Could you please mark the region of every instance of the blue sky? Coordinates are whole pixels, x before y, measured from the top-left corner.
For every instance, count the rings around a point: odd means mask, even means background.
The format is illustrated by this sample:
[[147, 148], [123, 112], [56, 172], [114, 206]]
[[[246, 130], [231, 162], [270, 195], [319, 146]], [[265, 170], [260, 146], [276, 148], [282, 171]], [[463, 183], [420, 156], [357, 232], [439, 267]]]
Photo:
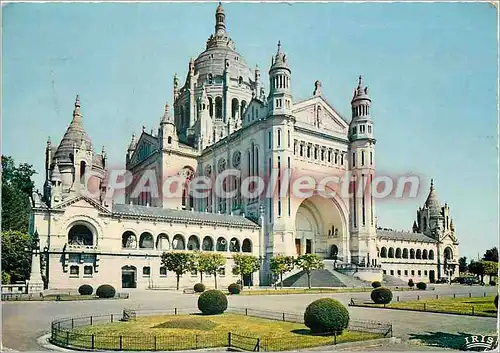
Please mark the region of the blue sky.
[[[305, 98], [312, 94], [315, 79], [321, 80], [323, 94], [340, 113], [349, 118], [351, 97], [359, 74], [363, 74], [373, 100], [372, 110], [377, 141], [377, 170], [392, 175], [416, 173], [422, 177], [422, 193], [417, 199], [379, 202], [377, 208], [380, 226], [410, 230], [418, 208], [426, 199], [430, 178], [434, 178], [439, 198], [450, 205], [460, 242], [461, 255], [475, 257], [498, 243], [497, 114], [497, 48], [496, 9], [489, 4], [455, 3], [298, 3], [290, 4], [228, 3], [225, 7], [228, 30], [238, 50], [252, 67], [259, 64], [267, 87], [267, 71], [278, 40], [289, 57], [295, 99]], [[44, 150], [47, 138], [51, 136], [53, 143], [59, 143], [71, 119], [75, 95], [80, 93], [85, 126], [98, 152], [105, 144], [111, 165], [123, 164], [132, 132], [139, 133], [142, 125], [156, 130], [166, 101], [172, 102], [172, 77], [176, 71], [184, 81], [190, 57], [195, 57], [204, 49], [206, 40], [213, 31], [216, 3], [132, 3], [126, 4], [32, 3], [28, 4], [9, 4], [3, 7], [3, 111], [2, 152], [15, 158], [17, 162], [31, 162], [39, 172], [37, 183], [41, 188], [44, 172]]]

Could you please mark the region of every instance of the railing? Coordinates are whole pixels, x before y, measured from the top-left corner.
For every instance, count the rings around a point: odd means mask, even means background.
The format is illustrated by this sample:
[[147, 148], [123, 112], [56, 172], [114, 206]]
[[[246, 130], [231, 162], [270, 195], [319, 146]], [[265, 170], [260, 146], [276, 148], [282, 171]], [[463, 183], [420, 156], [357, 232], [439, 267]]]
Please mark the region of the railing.
[[[77, 329], [99, 324], [104, 324], [127, 320], [134, 320], [138, 317], [157, 315], [176, 315], [191, 314], [194, 310], [183, 308], [175, 308], [166, 310], [125, 310], [121, 313], [117, 313], [68, 318], [52, 321], [50, 342], [63, 347], [70, 348], [100, 350], [142, 350], [149, 351], [172, 350], [186, 350], [227, 347], [247, 351], [272, 351], [288, 349], [307, 348], [325, 345], [333, 345], [346, 341], [340, 336], [329, 334], [316, 335], [306, 334], [295, 337], [284, 337], [273, 335], [254, 337], [233, 332], [224, 332], [200, 334], [191, 334], [183, 333], [181, 339], [179, 335], [167, 334], [152, 335], [147, 333], [139, 335], [128, 334], [122, 335], [89, 334]], [[374, 333], [379, 337], [392, 337], [392, 324], [374, 321], [358, 320], [350, 320], [348, 331], [368, 334], [371, 339]], [[296, 323], [303, 323], [303, 315], [292, 313], [277, 312], [245, 308], [230, 308], [226, 312], [249, 316]], [[318, 342], [318, 336], [322, 337]]]
[[[1, 297], [1, 301], [67, 301], [90, 300], [97, 300], [102, 299], [96, 296], [83, 296], [69, 292], [67, 293], [61, 292], [63, 293], [56, 293], [48, 295], [41, 293], [33, 294], [35, 293], [27, 294], [17, 294], [3, 293]], [[116, 293], [113, 298], [102, 298], [105, 299], [129, 299], [129, 293]]]

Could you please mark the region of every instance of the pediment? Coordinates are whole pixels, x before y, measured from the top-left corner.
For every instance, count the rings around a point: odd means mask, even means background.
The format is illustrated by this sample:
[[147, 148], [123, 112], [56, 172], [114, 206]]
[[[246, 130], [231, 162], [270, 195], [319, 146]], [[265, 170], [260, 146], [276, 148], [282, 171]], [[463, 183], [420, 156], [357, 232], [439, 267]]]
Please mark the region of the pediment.
[[293, 114], [296, 118], [296, 122], [300, 123], [323, 130], [339, 132], [347, 132], [349, 125], [341, 115], [321, 96], [317, 96], [297, 103], [294, 106]]
[[158, 148], [158, 138], [154, 136], [143, 131], [138, 141], [134, 152], [131, 157], [131, 164], [135, 164], [140, 162], [146, 159], [154, 153]]
[[57, 210], [63, 210], [69, 207], [73, 207], [86, 208], [96, 209], [100, 212], [107, 213], [112, 213], [99, 203], [85, 195], [79, 195], [64, 201], [61, 203], [53, 207], [52, 209]]

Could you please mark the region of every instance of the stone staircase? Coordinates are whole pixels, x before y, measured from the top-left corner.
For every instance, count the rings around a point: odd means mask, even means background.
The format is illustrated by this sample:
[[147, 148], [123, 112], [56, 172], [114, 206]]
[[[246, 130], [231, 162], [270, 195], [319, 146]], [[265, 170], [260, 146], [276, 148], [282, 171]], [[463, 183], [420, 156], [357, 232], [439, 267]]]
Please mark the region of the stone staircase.
[[[319, 270], [315, 270], [311, 272], [311, 287], [346, 287], [346, 285], [338, 278], [336, 274], [326, 269]], [[283, 287], [308, 287], [308, 280], [307, 275], [305, 271], [300, 271], [283, 280]], [[280, 284], [278, 282], [278, 287]]]
[[387, 286], [388, 287], [398, 286], [399, 287], [403, 286], [407, 286], [407, 282], [398, 278], [394, 276], [385, 274], [384, 276], [383, 274], [383, 285]]

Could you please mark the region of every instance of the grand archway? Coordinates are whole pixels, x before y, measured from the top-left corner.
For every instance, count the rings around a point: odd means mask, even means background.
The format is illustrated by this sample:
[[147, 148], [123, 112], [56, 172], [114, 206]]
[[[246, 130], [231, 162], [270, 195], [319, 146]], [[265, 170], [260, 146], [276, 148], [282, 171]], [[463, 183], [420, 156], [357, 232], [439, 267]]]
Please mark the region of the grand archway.
[[343, 211], [335, 200], [316, 195], [301, 202], [297, 210], [295, 220], [295, 235], [293, 252], [296, 257], [303, 254], [313, 253], [327, 259], [346, 261], [348, 245], [347, 240], [347, 224]]

